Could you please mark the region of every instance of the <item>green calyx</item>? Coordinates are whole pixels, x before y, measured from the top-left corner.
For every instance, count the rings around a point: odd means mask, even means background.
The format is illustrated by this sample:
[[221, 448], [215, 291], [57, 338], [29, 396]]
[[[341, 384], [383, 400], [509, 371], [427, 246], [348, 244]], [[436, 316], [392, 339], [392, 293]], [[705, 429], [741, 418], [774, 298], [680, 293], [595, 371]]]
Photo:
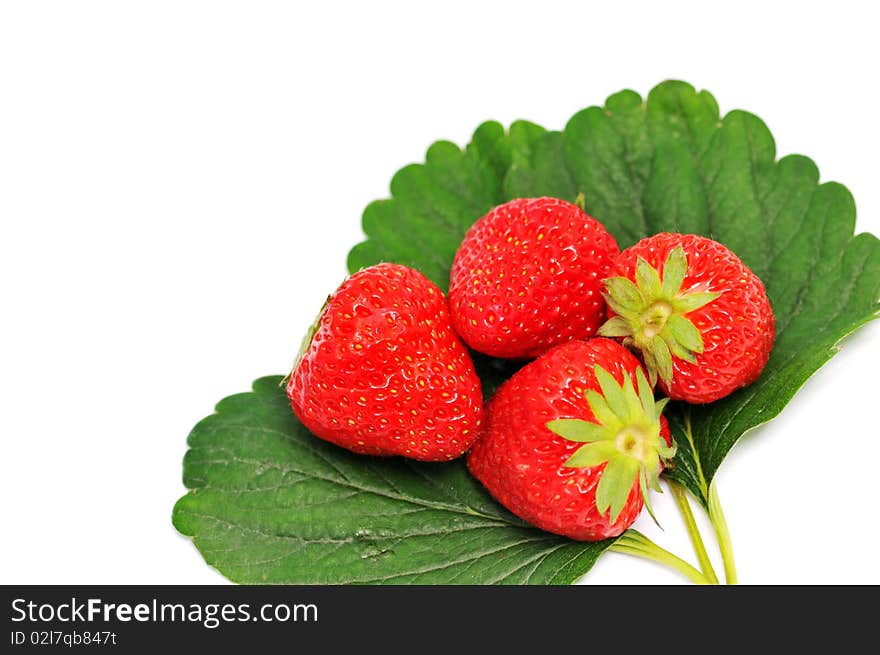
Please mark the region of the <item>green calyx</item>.
[[572, 468], [593, 467], [606, 463], [596, 490], [596, 504], [601, 515], [610, 510], [611, 524], [617, 520], [630, 494], [634, 483], [638, 482], [645, 504], [650, 514], [654, 516], [648, 494], [649, 488], [660, 492], [659, 479], [661, 463], [670, 461], [675, 455], [675, 445], [669, 446], [660, 435], [660, 416], [668, 398], [655, 403], [652, 388], [640, 367], [637, 371], [634, 380], [625, 374], [623, 384], [619, 384], [609, 372], [597, 365], [594, 369], [601, 391], [587, 390], [584, 395], [595, 417], [595, 423], [573, 417], [549, 421], [545, 427], [564, 439], [584, 443], [563, 465]]
[[297, 354], [293, 368], [294, 370], [309, 349], [312, 341], [321, 324], [321, 320], [328, 305], [333, 295], [329, 295], [322, 305], [315, 319], [306, 332], [300, 344], [299, 350]]
[[301, 341], [299, 350], [295, 358], [294, 364], [286, 376], [280, 381], [279, 386], [286, 387], [288, 382], [304, 356], [309, 349], [316, 332], [320, 328], [321, 320], [328, 305], [333, 295], [329, 295], [323, 304], [317, 316], [307, 330]]
[[609, 337], [624, 337], [624, 346], [641, 350], [652, 386], [659, 378], [669, 385], [673, 376], [672, 356], [694, 364], [696, 354], [703, 353], [704, 345], [702, 335], [687, 314], [713, 301], [722, 294], [715, 292], [699, 292], [682, 293], [681, 287], [687, 272], [687, 259], [682, 247], [677, 245], [669, 254], [663, 266], [662, 274], [641, 257], [637, 259], [635, 282], [623, 277], [612, 277], [605, 280], [606, 291], [604, 297], [609, 306], [617, 315], [609, 319], [598, 331], [599, 335]]

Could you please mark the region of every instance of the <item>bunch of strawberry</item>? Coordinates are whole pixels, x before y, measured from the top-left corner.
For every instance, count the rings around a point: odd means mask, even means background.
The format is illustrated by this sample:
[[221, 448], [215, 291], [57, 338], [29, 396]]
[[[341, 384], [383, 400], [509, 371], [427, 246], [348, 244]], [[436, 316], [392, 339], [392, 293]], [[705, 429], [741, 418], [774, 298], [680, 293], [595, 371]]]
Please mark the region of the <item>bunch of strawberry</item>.
[[[659, 487], [659, 475], [676, 451], [662, 412], [669, 399], [695, 403], [711, 403], [756, 380], [767, 362], [774, 338], [774, 318], [763, 284], [726, 246], [701, 236], [661, 233], [644, 239], [622, 252], [605, 227], [574, 204], [547, 197], [514, 200], [492, 210], [469, 229], [454, 258], [448, 297], [417, 270], [385, 262], [354, 273], [329, 298], [306, 338], [286, 387], [295, 414], [316, 436], [360, 454], [404, 456], [424, 461], [447, 461], [466, 454], [469, 471], [509, 510], [535, 526], [579, 540], [598, 540], [622, 534], [649, 502], [648, 491]], [[530, 361], [504, 383], [484, 406], [479, 379], [467, 347], [494, 357]], [[665, 397], [655, 400], [655, 386]]]

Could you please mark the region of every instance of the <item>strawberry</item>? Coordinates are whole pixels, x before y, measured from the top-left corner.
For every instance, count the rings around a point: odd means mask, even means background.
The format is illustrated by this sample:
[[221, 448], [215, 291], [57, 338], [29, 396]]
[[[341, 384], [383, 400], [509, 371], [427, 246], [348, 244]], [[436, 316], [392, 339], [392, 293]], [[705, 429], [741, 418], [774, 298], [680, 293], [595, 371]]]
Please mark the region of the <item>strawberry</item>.
[[716, 241], [696, 235], [661, 233], [642, 240], [619, 255], [605, 284], [605, 297], [609, 307], [609, 319], [599, 330], [599, 335], [622, 338], [624, 344], [640, 352], [653, 383], [659, 378], [661, 387], [670, 398], [695, 403], [710, 403], [757, 379], [767, 363], [774, 339], [774, 317], [763, 283], [731, 250]]
[[449, 302], [456, 331], [470, 347], [485, 354], [506, 358], [533, 358], [555, 345], [569, 340], [593, 336], [605, 319], [605, 305], [601, 296], [601, 284], [619, 250], [615, 240], [602, 225], [577, 206], [559, 199], [545, 197], [517, 199], [497, 207], [473, 224], [466, 234], [455, 256], [450, 277]]
[[349, 277], [330, 297], [306, 338], [286, 388], [294, 412], [306, 427], [318, 437], [357, 453], [373, 455], [401, 455], [424, 461], [447, 461], [465, 454], [480, 430], [482, 416], [482, 392], [470, 355], [452, 329], [447, 303], [441, 291], [419, 272], [401, 265], [382, 263], [362, 270]]
[[595, 541], [619, 535], [634, 522], [647, 500], [648, 488], [659, 489], [658, 478], [664, 464], [675, 455], [667, 424], [660, 414], [667, 399], [655, 403], [652, 389], [637, 358], [613, 339], [594, 338], [588, 341], [573, 341], [557, 346], [522, 368], [500, 387], [487, 405], [485, 429], [467, 457], [468, 468], [498, 501], [515, 514], [539, 528], [579, 540]]

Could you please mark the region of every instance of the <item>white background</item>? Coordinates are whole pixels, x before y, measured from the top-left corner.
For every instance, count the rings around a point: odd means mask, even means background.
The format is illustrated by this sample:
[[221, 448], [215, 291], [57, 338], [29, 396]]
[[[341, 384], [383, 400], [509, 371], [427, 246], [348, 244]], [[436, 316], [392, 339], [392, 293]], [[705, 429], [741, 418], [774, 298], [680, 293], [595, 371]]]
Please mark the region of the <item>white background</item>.
[[[312, 315], [345, 274], [345, 253], [362, 238], [359, 215], [369, 201], [388, 195], [388, 182], [398, 167], [423, 158], [426, 147], [440, 137], [464, 144], [481, 120], [526, 118], [559, 129], [574, 112], [628, 86], [644, 94], [664, 78], [680, 78], [714, 92], [723, 112], [742, 107], [762, 116], [777, 138], [778, 154], [805, 153], [817, 161], [824, 179], [845, 182], [858, 202], [857, 231], [880, 233], [876, 64], [880, 59], [870, 3], [556, 3], [361, 3], [212, 2], [4, 2], [0, 11], [0, 283], [2, 294], [0, 454], [0, 583], [208, 583], [224, 581], [170, 525], [171, 507], [182, 493], [181, 466], [187, 432], [224, 395], [245, 390], [258, 375], [286, 372]], [[874, 323], [844, 342], [842, 352], [807, 384], [779, 419], [747, 436], [726, 461], [718, 479], [744, 583], [880, 583], [877, 463], [880, 459], [875, 370], [880, 352], [880, 324]], [[602, 558], [586, 580], [597, 583], [679, 583], [676, 573], [617, 553]], [[642, 517], [637, 525], [670, 549], [693, 560], [683, 529], [667, 493], [656, 501], [665, 533]]]

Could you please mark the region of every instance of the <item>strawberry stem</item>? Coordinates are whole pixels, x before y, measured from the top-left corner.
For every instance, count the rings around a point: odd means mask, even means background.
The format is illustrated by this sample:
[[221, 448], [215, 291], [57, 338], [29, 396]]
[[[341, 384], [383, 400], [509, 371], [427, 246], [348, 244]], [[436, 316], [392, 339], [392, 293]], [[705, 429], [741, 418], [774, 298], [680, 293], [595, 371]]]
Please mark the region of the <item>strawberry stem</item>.
[[733, 585], [737, 584], [737, 575], [731, 539], [726, 521], [721, 506], [716, 486], [714, 482], [709, 485], [708, 508], [709, 517], [715, 531], [722, 557], [724, 566], [726, 580], [728, 585]]
[[620, 536], [610, 548], [610, 550], [639, 557], [663, 564], [682, 574], [692, 582], [699, 585], [706, 585], [713, 584], [701, 572], [685, 561], [656, 544], [644, 535], [633, 529], [629, 529]]
[[701, 568], [704, 575], [709, 582], [718, 585], [719, 581], [713, 567], [690, 506], [686, 490], [679, 484], [671, 480], [667, 480], [668, 486], [679, 508]]

